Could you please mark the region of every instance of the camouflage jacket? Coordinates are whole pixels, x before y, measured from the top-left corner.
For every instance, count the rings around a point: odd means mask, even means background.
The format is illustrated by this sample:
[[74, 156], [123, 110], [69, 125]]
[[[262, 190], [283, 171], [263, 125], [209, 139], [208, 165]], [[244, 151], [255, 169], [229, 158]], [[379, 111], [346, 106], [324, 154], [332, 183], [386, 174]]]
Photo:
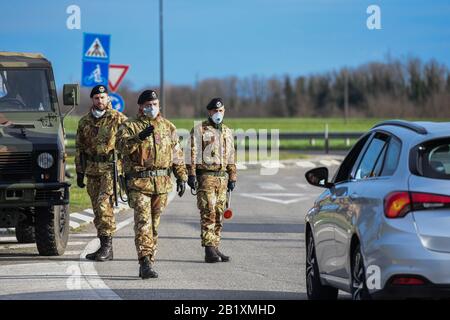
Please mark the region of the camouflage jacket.
[[[160, 115], [154, 120], [144, 116], [140, 116], [136, 119], [130, 120], [124, 123], [118, 132], [116, 145], [123, 158], [124, 172], [127, 174], [147, 170], [168, 169], [173, 172], [176, 178], [180, 180], [187, 181], [187, 176], [183, 153], [176, 130], [175, 125]], [[128, 188], [152, 194], [160, 194], [172, 191], [172, 181], [170, 176], [157, 176], [146, 178], [129, 178], [127, 184]], [[154, 125], [154, 132], [142, 142], [138, 136], [140, 132], [150, 125]]]
[[188, 174], [191, 175], [196, 175], [196, 170], [226, 171], [229, 176], [229, 180], [236, 181], [237, 177], [236, 170], [236, 164], [233, 131], [223, 124], [217, 126], [208, 119], [195, 127], [191, 131], [191, 142], [190, 163], [187, 164]]
[[114, 150], [115, 146], [117, 132], [120, 124], [126, 121], [127, 117], [118, 111], [111, 109], [107, 109], [104, 115], [98, 119], [92, 116], [91, 112], [82, 117], [79, 121], [76, 137], [76, 154], [75, 158], [76, 172], [83, 173], [87, 175], [96, 176], [102, 175], [103, 173], [112, 171], [112, 164], [105, 162], [96, 162], [88, 160], [90, 156], [106, 156]]

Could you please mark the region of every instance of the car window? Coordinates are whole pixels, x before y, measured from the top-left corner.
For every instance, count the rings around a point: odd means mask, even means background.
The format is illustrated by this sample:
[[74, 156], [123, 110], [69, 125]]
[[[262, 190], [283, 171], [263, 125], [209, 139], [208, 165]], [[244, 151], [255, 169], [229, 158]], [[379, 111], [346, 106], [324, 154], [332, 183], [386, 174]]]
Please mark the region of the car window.
[[450, 179], [450, 139], [446, 139], [442, 140], [432, 141], [427, 143], [422, 146], [421, 151], [421, 160], [423, 176], [432, 178], [445, 179]]
[[360, 162], [358, 167], [355, 172], [355, 179], [359, 180], [361, 179], [365, 179], [379, 175], [379, 171], [377, 172], [374, 170], [381, 170], [381, 166], [376, 166], [379, 162], [383, 163], [383, 154], [385, 150], [387, 145], [386, 141], [387, 137], [383, 135], [377, 134], [371, 141], [363, 157]]
[[388, 176], [393, 175], [397, 167], [401, 149], [401, 143], [397, 138], [393, 137], [389, 140], [389, 145], [387, 149], [387, 152], [383, 166], [382, 172], [381, 172], [380, 176]]
[[369, 138], [371, 135], [370, 133], [360, 138], [349, 152], [343, 161], [341, 165], [334, 176], [333, 181], [335, 183], [346, 181], [350, 178], [351, 171], [353, 167]]

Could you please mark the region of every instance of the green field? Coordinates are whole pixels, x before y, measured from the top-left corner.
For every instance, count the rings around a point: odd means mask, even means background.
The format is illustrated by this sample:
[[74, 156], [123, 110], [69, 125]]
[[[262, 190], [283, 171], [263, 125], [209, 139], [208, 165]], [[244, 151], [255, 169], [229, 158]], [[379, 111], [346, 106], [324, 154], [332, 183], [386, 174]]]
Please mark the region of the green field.
[[[375, 124], [384, 119], [369, 119], [359, 118], [349, 119], [347, 123], [342, 118], [225, 118], [224, 123], [234, 129], [241, 129], [245, 130], [250, 129], [278, 129], [282, 132], [323, 132], [325, 129], [325, 124], [328, 124], [330, 132], [365, 131], [369, 129]], [[189, 130], [193, 127], [195, 121], [200, 121], [204, 119], [193, 119], [175, 118], [170, 120], [180, 129], [182, 128]], [[65, 120], [65, 127], [68, 133], [75, 133], [78, 123], [79, 117], [75, 116], [68, 116]]]
[[[224, 123], [233, 129], [241, 129], [245, 130], [250, 129], [278, 129], [282, 132], [323, 132], [327, 123], [330, 132], [360, 132], [369, 130], [373, 125], [387, 119], [373, 118], [350, 118], [347, 123], [341, 118], [298, 118], [225, 118]], [[170, 120], [179, 128], [190, 130], [193, 126], [195, 121], [201, 121], [205, 119], [194, 119], [174, 118]], [[68, 116], [65, 120], [65, 127], [68, 133], [75, 133], [78, 123], [79, 117], [75, 116]], [[414, 121], [450, 121], [450, 119], [407, 119]]]

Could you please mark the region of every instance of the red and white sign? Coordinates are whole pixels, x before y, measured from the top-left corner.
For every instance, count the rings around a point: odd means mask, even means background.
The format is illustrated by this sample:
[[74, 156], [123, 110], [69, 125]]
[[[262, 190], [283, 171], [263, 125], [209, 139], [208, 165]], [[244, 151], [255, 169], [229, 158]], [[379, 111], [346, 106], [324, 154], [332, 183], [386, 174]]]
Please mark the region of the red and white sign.
[[127, 65], [118, 65], [110, 64], [109, 67], [109, 74], [108, 78], [109, 87], [112, 92], [116, 92], [118, 88], [129, 68], [129, 66]]

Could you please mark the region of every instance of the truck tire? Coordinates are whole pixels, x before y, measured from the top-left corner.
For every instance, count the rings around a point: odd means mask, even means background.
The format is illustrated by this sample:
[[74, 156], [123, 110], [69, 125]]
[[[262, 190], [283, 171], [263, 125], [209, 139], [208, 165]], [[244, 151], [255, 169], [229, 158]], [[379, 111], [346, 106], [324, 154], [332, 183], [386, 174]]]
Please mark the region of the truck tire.
[[16, 238], [18, 242], [23, 244], [28, 243], [35, 243], [35, 228], [33, 224], [28, 221], [28, 218], [27, 220], [19, 221], [16, 226], [15, 231]]
[[63, 206], [36, 207], [35, 224], [36, 243], [39, 254], [43, 256], [56, 256], [64, 254], [65, 248], [66, 248], [69, 234], [69, 216], [68, 205]]

